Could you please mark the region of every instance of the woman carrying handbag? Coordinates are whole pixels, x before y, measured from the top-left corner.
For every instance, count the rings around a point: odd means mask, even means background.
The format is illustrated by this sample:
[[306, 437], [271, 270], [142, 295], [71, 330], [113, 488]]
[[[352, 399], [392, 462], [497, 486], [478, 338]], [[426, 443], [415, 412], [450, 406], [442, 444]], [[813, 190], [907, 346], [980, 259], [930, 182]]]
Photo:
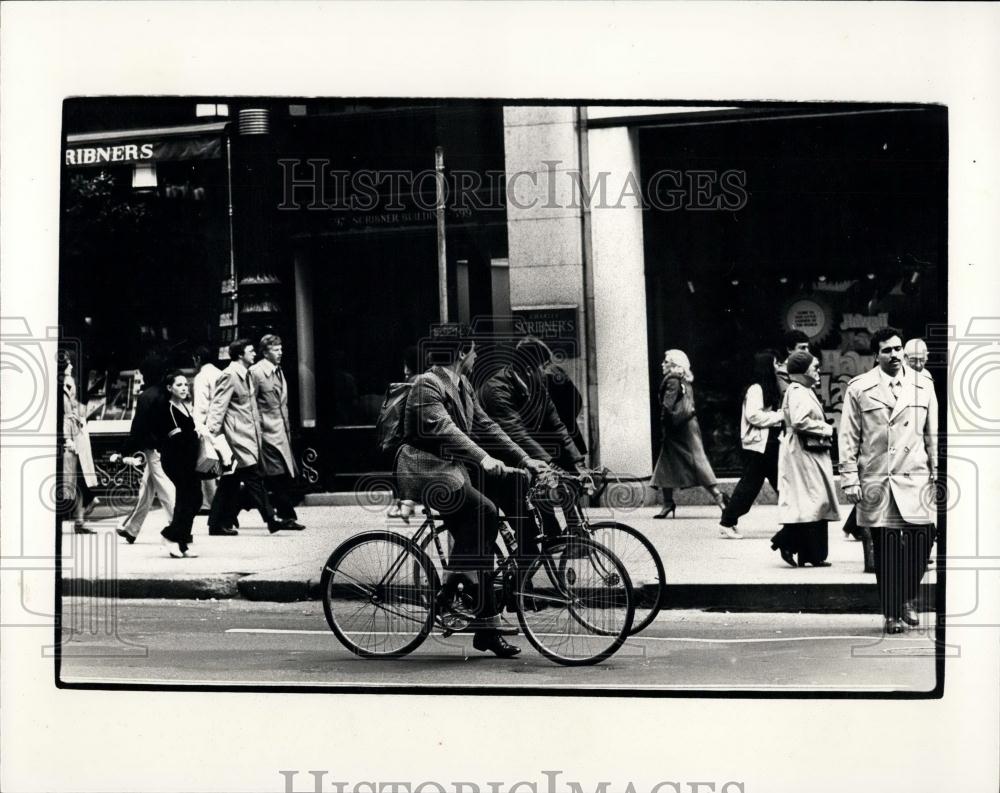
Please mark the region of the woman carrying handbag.
[[673, 489], [700, 486], [706, 489], [720, 509], [724, 509], [729, 500], [718, 488], [716, 478], [704, 450], [699, 426], [695, 412], [693, 377], [687, 355], [682, 350], [667, 350], [661, 366], [664, 376], [659, 392], [661, 411], [662, 446], [650, 485], [663, 491], [663, 509], [653, 517], [661, 519], [675, 513], [676, 506], [673, 500]]
[[787, 362], [787, 369], [791, 382], [786, 391], [782, 406], [785, 428], [781, 441], [778, 464], [779, 494], [779, 521], [784, 526], [772, 539], [772, 550], [778, 550], [783, 560], [791, 566], [828, 566], [828, 521], [839, 520], [838, 502], [830, 453], [834, 429], [827, 423], [822, 405], [812, 389], [819, 383], [819, 361], [806, 351], [791, 353]]
[[164, 471], [175, 486], [176, 494], [173, 520], [161, 533], [172, 558], [192, 558], [196, 555], [188, 549], [192, 541], [192, 523], [202, 503], [201, 477], [198, 468], [202, 437], [208, 438], [207, 430], [193, 419], [187, 404], [189, 385], [186, 376], [178, 370], [173, 370], [166, 376], [165, 385], [170, 400], [164, 404], [164, 413], [160, 418], [164, 440], [161, 456]]

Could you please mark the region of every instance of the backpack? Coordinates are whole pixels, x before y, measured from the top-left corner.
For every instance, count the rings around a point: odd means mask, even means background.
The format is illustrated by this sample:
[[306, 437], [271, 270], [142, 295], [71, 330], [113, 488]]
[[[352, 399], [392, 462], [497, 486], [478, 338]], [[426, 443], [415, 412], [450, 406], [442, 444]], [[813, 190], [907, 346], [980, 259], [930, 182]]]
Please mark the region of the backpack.
[[407, 400], [411, 387], [411, 383], [391, 383], [388, 388], [376, 423], [376, 447], [378, 452], [390, 459], [394, 457], [398, 449], [405, 440], [404, 423]]

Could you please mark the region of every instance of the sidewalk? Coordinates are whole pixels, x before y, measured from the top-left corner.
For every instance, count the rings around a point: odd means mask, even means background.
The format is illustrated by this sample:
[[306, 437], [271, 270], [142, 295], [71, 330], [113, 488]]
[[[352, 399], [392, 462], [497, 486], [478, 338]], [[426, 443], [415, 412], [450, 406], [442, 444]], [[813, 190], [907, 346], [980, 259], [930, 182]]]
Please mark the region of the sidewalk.
[[[321, 569], [332, 550], [347, 537], [363, 530], [389, 528], [411, 536], [419, 524], [387, 519], [383, 507], [339, 506], [308, 506], [299, 508], [299, 520], [308, 527], [305, 531], [269, 534], [256, 513], [241, 512], [241, 529], [238, 537], [209, 537], [204, 515], [195, 520], [193, 550], [200, 555], [192, 559], [171, 559], [160, 542], [159, 532], [165, 521], [161, 510], [152, 511], [135, 545], [128, 545], [114, 533], [118, 519], [108, 518], [88, 521], [96, 535], [75, 535], [70, 521], [63, 525], [62, 591], [65, 596], [97, 595], [130, 598], [243, 598], [255, 600], [288, 601], [318, 598]], [[592, 519], [618, 519], [642, 531], [658, 549], [666, 569], [667, 607], [759, 611], [815, 611], [874, 612], [879, 609], [874, 575], [863, 573], [862, 543], [845, 541], [838, 525], [830, 525], [828, 568], [790, 568], [770, 548], [769, 539], [776, 529], [777, 507], [758, 504], [739, 524], [745, 540], [725, 540], [718, 538], [718, 509], [710, 506], [679, 505], [675, 519], [654, 520], [655, 507], [628, 511], [590, 510]], [[935, 578], [933, 566], [923, 581], [932, 591]], [[933, 604], [933, 593], [927, 590], [924, 603]], [[845, 519], [850, 510], [840, 507]]]

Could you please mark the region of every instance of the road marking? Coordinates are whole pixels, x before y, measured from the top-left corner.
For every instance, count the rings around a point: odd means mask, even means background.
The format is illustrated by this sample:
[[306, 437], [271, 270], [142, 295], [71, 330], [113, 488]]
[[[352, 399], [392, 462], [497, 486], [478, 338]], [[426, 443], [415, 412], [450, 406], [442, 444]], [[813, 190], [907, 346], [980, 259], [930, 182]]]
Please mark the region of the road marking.
[[[644, 641], [677, 642], [716, 644], [769, 643], [827, 640], [853, 640], [873, 642], [881, 642], [885, 637], [878, 635], [823, 635], [819, 636], [799, 636], [756, 638], [718, 639], [694, 637], [668, 637], [630, 636], [628, 641]], [[301, 629], [236, 628], [229, 628], [225, 633], [291, 635], [333, 635], [330, 630]], [[915, 641], [930, 641], [924, 637], [904, 637], [894, 636], [890, 641], [894, 642]], [[376, 636], [385, 635], [398, 635], [398, 633], [349, 631], [348, 634], [360, 634]], [[452, 636], [472, 636], [470, 632], [459, 632]], [[549, 636], [558, 634], [538, 634], [544, 636]]]

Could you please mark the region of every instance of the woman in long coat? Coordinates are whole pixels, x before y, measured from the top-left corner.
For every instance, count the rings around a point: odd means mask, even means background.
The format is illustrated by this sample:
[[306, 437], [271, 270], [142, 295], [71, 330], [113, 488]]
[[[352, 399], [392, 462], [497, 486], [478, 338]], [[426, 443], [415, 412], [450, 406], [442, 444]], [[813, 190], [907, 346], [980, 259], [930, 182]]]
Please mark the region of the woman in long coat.
[[[778, 464], [779, 494], [779, 522], [784, 526], [772, 539], [772, 549], [780, 552], [782, 558], [791, 566], [828, 566], [828, 521], [839, 520], [838, 502], [829, 448], [832, 443], [833, 427], [826, 422], [824, 410], [812, 388], [819, 383], [819, 361], [808, 352], [800, 351], [788, 356], [787, 369], [791, 382], [785, 394], [782, 407], [785, 429], [780, 446]], [[826, 443], [826, 449], [808, 448], [811, 443]]]
[[653, 517], [662, 518], [675, 513], [676, 506], [673, 499], [673, 489], [700, 486], [709, 492], [720, 509], [724, 509], [729, 500], [718, 488], [716, 478], [704, 450], [699, 426], [695, 412], [693, 378], [688, 357], [680, 350], [667, 350], [661, 366], [664, 376], [659, 393], [661, 412], [662, 445], [651, 483], [653, 487], [661, 489], [663, 494], [663, 509]]
[[79, 405], [72, 364], [67, 360], [61, 360], [63, 416], [62, 424], [63, 460], [61, 499], [72, 503], [75, 534], [94, 534], [93, 530], [86, 527], [84, 522], [86, 518], [101, 501], [93, 495], [92, 489], [98, 486], [86, 422]]

